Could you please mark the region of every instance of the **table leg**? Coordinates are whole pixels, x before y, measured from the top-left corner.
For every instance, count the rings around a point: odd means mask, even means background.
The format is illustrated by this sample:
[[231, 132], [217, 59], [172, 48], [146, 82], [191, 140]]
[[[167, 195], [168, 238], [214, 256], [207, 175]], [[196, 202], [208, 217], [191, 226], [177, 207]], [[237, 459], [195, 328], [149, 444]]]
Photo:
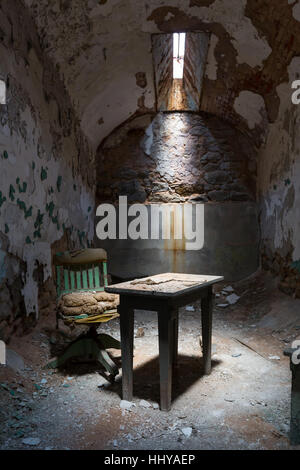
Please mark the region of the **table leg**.
[[177, 308], [174, 312], [173, 321], [173, 365], [177, 364], [178, 354], [178, 310]]
[[202, 341], [203, 353], [204, 373], [208, 376], [211, 372], [211, 354], [212, 332], [212, 318], [213, 300], [213, 296], [212, 287], [207, 287], [207, 296], [201, 299], [201, 310], [202, 332]]
[[133, 308], [128, 305], [124, 301], [120, 301], [120, 305], [118, 307], [118, 311], [120, 315], [121, 348], [122, 364], [122, 398], [125, 400], [132, 401], [133, 395], [133, 347], [134, 325], [134, 312]]
[[291, 363], [292, 377], [292, 382], [291, 405], [291, 414], [290, 435], [290, 441], [293, 446], [300, 445], [300, 365], [295, 365]]
[[174, 332], [173, 323], [172, 312], [165, 309], [158, 312], [159, 345], [160, 380], [160, 407], [162, 411], [169, 411], [171, 406], [172, 377], [173, 346], [173, 336]]

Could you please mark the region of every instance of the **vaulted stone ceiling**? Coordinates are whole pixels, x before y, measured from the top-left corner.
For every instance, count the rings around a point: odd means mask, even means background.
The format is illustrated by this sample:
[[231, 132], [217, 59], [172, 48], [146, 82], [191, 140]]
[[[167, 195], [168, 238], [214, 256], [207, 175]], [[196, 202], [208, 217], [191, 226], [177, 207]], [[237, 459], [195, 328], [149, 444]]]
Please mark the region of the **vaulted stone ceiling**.
[[151, 33], [179, 31], [207, 31], [211, 33], [211, 38], [203, 89], [201, 109], [215, 114], [250, 133], [258, 145], [263, 141], [269, 122], [276, 121], [280, 100], [276, 89], [278, 85], [289, 80], [288, 69], [293, 57], [300, 54], [300, 36], [299, 31], [300, 5], [298, 1], [276, 0], [276, 9], [272, 0], [149, 0], [145, 2], [134, 0], [24, 0], [36, 22], [42, 48], [55, 64], [63, 80], [72, 100], [83, 130], [95, 148], [116, 127], [133, 116], [155, 110], [155, 97], [151, 48]]

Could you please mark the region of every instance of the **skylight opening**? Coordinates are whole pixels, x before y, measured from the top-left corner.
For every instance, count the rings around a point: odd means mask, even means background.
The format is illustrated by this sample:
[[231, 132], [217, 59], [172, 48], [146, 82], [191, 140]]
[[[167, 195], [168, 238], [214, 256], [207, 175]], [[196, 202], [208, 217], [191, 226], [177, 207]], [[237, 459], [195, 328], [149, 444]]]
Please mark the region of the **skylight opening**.
[[186, 33], [174, 33], [173, 36], [173, 79], [183, 79], [184, 60], [185, 50], [185, 41]]

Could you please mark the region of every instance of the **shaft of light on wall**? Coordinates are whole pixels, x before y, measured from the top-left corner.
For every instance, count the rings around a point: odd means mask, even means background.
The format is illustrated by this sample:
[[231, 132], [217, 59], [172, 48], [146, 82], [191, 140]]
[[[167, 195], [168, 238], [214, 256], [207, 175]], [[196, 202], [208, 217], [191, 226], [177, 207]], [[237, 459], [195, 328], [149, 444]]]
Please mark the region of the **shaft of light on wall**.
[[173, 36], [173, 78], [176, 79], [182, 79], [183, 77], [183, 67], [184, 63], [185, 47], [185, 38], [186, 34], [184, 33], [174, 33]]

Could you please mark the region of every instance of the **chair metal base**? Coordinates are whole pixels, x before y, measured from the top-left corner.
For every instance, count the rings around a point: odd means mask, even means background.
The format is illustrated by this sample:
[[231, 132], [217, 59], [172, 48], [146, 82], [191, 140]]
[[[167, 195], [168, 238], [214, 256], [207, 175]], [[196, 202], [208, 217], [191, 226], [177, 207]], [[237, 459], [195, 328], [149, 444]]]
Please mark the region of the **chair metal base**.
[[84, 335], [82, 335], [70, 344], [62, 355], [49, 363], [44, 367], [45, 369], [62, 367], [70, 358], [80, 357], [88, 359], [92, 359], [100, 363], [106, 370], [110, 374], [114, 377], [118, 374], [119, 370], [106, 351], [107, 348], [121, 349], [120, 342], [116, 340], [109, 335], [105, 334], [97, 334], [95, 329], [90, 329], [88, 333]]

